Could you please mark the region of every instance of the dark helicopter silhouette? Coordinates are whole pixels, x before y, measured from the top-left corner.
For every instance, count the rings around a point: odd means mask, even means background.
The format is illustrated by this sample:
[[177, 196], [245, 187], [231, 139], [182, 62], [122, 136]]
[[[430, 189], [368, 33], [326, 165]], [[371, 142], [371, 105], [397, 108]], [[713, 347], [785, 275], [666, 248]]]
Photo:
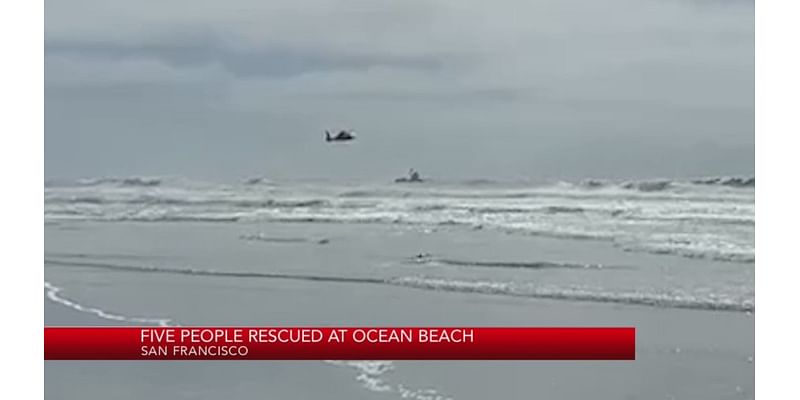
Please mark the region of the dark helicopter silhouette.
[[344, 130], [340, 131], [337, 135], [332, 137], [329, 131], [327, 129], [325, 132], [325, 138], [326, 142], [349, 141], [356, 139], [353, 131], [348, 131]]

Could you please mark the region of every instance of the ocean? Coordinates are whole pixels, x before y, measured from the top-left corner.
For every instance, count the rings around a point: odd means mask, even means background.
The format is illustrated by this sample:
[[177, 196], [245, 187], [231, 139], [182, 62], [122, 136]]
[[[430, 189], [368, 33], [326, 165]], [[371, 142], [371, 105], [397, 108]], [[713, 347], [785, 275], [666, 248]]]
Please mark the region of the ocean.
[[[483, 180], [410, 183], [339, 183], [327, 181], [274, 181], [263, 178], [226, 182], [201, 181], [175, 177], [131, 177], [47, 181], [45, 187], [45, 319], [51, 324], [70, 324], [81, 313], [96, 323], [169, 325], [493, 325], [598, 325], [633, 324], [640, 329], [636, 368], [614, 366], [601, 373], [609, 381], [592, 383], [573, 394], [569, 379], [592, 369], [573, 363], [547, 371], [532, 363], [520, 368], [535, 370], [540, 377], [510, 388], [509, 364], [494, 365], [502, 377], [474, 363], [425, 363], [378, 361], [318, 363], [308, 369], [327, 382], [340, 370], [353, 371], [342, 387], [351, 397], [390, 396], [421, 399], [472, 398], [527, 398], [533, 384], [555, 385], [544, 392], [555, 398], [576, 398], [592, 393], [604, 398], [646, 395], [650, 398], [680, 397], [681, 393], [703, 398], [750, 398], [753, 394], [753, 356], [755, 183], [753, 177], [717, 177], [677, 180], [520, 182]], [[663, 377], [663, 382], [623, 389], [617, 381]], [[53, 364], [50, 386], [76, 378], [64, 369]], [[489, 383], [480, 387], [452, 376], [458, 370], [469, 376], [485, 376]], [[309, 397], [287, 385], [287, 397]], [[143, 390], [133, 378], [130, 391]], [[702, 327], [691, 337], [683, 332]], [[683, 376], [688, 367], [697, 377]]]

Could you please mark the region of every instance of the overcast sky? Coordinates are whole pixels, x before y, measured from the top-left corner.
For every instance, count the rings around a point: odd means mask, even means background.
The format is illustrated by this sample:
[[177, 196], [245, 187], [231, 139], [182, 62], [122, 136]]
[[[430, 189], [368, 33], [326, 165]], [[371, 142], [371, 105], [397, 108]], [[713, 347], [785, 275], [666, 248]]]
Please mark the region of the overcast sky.
[[[392, 179], [414, 166], [425, 175], [448, 178], [518, 178], [651, 177], [753, 173], [754, 167], [754, 15], [752, 0], [505, 0], [235, 0], [217, 1], [47, 0], [45, 26], [45, 167], [48, 178], [123, 175], [183, 175], [191, 177], [236, 178], [260, 175], [276, 178]], [[358, 141], [345, 145], [325, 144], [322, 131], [349, 127], [357, 131]]]

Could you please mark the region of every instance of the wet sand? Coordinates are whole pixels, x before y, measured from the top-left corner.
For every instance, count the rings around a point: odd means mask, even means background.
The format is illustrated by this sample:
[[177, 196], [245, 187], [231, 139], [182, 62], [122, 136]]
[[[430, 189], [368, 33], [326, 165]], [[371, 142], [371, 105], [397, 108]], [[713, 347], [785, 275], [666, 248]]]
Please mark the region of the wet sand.
[[[619, 325], [637, 327], [637, 361], [627, 362], [481, 362], [412, 361], [337, 365], [321, 362], [46, 362], [46, 397], [72, 399], [131, 398], [310, 398], [525, 399], [538, 397], [554, 399], [619, 398], [676, 399], [743, 399], [754, 398], [754, 318], [752, 313], [547, 299], [479, 293], [427, 290], [391, 285], [262, 278], [248, 278], [126, 271], [111, 268], [45, 263], [46, 281], [62, 290], [56, 295], [87, 307], [130, 318], [164, 318], [181, 325], [451, 325], [568, 326]], [[270, 226], [246, 227], [215, 224], [188, 226], [150, 224], [111, 228], [102, 224], [78, 224], [68, 229], [46, 227], [46, 260], [71, 260], [76, 264], [144, 265], [174, 268], [249, 270], [256, 268], [282, 273], [382, 277], [422, 273], [449, 276], [452, 269], [403, 264], [402, 256], [431, 250], [472, 258], [483, 253], [487, 259], [521, 259], [539, 246], [548, 249], [547, 259], [570, 256], [575, 260], [601, 260], [608, 265], [639, 265], [652, 258], [606, 251], [602, 246], [558, 244], [500, 238], [495, 242], [451, 232], [385, 231], [376, 236], [371, 228], [358, 229], [324, 226]], [[46, 298], [45, 317], [46, 325], [106, 325], [134, 323], [127, 321], [112, 321]], [[563, 279], [563, 273], [472, 269], [457, 271], [460, 279], [527, 275], [524, 279]], [[253, 242], [240, 239], [240, 235], [258, 231], [275, 237], [325, 237], [331, 242]], [[691, 268], [692, 261], [676, 261], [674, 268]], [[584, 273], [578, 280], [594, 279]]]

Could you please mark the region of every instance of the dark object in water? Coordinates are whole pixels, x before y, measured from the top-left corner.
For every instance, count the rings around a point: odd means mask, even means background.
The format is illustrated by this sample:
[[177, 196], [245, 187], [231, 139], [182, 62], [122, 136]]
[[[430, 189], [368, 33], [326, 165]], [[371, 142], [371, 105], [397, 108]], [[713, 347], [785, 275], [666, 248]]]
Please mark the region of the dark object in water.
[[325, 138], [326, 142], [341, 141], [347, 141], [354, 140], [355, 136], [353, 132], [344, 130], [340, 131], [337, 135], [332, 137], [329, 131], [327, 129], [325, 132]]
[[429, 253], [419, 253], [413, 258], [417, 261], [415, 262], [429, 262], [432, 257], [433, 256]]
[[396, 183], [421, 183], [425, 181], [421, 179], [397, 178], [393, 181]]
[[409, 170], [409, 177], [398, 178], [393, 182], [398, 183], [415, 183], [424, 182], [424, 180], [420, 178], [420, 177], [419, 173], [412, 168], [412, 169]]

